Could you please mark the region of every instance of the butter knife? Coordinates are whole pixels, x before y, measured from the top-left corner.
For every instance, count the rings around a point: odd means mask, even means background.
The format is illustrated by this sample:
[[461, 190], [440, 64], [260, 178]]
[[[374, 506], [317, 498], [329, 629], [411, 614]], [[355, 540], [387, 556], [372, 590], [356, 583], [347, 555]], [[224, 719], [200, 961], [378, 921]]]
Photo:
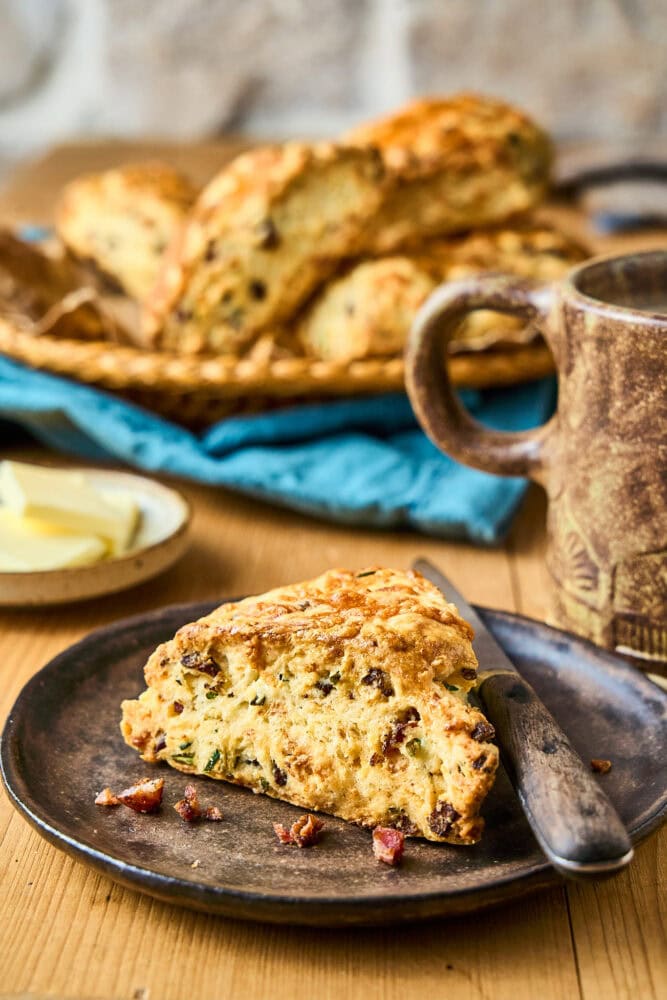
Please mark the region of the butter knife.
[[613, 806], [556, 721], [495, 640], [472, 607], [442, 573], [426, 559], [417, 559], [412, 566], [437, 587], [448, 601], [454, 604], [475, 630], [474, 648], [479, 662], [477, 693], [489, 720], [494, 725], [503, 763], [538, 843], [552, 865], [565, 876], [584, 878], [607, 876], [619, 871], [631, 861], [634, 852], [626, 830]]

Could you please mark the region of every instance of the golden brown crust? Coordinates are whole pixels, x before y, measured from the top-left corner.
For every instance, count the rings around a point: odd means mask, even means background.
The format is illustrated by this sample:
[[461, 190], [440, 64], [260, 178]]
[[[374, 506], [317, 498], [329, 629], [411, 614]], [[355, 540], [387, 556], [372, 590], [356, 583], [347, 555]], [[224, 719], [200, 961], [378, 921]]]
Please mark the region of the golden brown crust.
[[295, 142], [256, 149], [244, 154], [223, 169], [202, 192], [184, 229], [173, 245], [143, 314], [143, 331], [148, 342], [188, 353], [203, 351], [234, 352], [252, 340], [258, 332], [288, 320], [314, 287], [332, 273], [340, 259], [359, 251], [364, 224], [379, 207], [383, 185], [383, 169], [378, 154], [371, 148], [357, 149], [326, 143], [311, 145]]
[[367, 252], [386, 253], [422, 237], [501, 223], [514, 215], [528, 211], [541, 201], [548, 186], [552, 155], [549, 139], [527, 116], [504, 102], [472, 94], [463, 94], [449, 98], [425, 98], [414, 101], [395, 113], [352, 130], [345, 138], [352, 143], [374, 145], [380, 148], [389, 174], [396, 181], [367, 235]]
[[487, 741], [493, 730], [480, 713], [467, 704], [466, 694], [476, 679], [476, 660], [470, 644], [472, 630], [433, 586], [418, 574], [375, 568], [360, 572], [333, 570], [316, 579], [218, 608], [212, 614], [179, 630], [174, 639], [160, 646], [146, 664], [147, 691], [137, 700], [123, 702], [122, 735], [147, 761], [164, 760], [181, 770], [237, 783], [313, 810], [330, 812], [366, 826], [389, 825], [432, 839], [466, 844], [478, 840], [483, 825], [478, 810], [492, 783], [498, 760], [497, 749]]
[[582, 243], [552, 225], [528, 220], [520, 224], [493, 228], [451, 237], [433, 239], [409, 251], [412, 258], [417, 260], [439, 280], [453, 280], [489, 270], [503, 271], [540, 281], [556, 280], [575, 263], [585, 259], [591, 253]]
[[97, 270], [137, 300], [143, 299], [153, 285], [165, 250], [195, 199], [196, 191], [185, 176], [168, 166], [158, 162], [126, 166], [101, 173], [82, 176], [72, 181], [65, 187], [56, 210], [56, 229], [62, 241], [73, 256], [94, 266]]
[[[557, 280], [574, 264], [588, 256], [583, 246], [549, 226], [527, 226], [504, 228], [429, 240], [403, 255], [364, 261], [353, 266], [333, 282], [329, 283], [308, 308], [299, 325], [300, 340], [308, 354], [321, 360], [347, 362], [363, 358], [397, 355], [402, 351], [417, 311], [437, 284], [492, 270], [505, 272], [544, 281]], [[477, 348], [502, 340], [516, 340], [524, 337], [522, 324], [516, 318], [480, 311], [467, 318], [457, 336], [454, 347]]]

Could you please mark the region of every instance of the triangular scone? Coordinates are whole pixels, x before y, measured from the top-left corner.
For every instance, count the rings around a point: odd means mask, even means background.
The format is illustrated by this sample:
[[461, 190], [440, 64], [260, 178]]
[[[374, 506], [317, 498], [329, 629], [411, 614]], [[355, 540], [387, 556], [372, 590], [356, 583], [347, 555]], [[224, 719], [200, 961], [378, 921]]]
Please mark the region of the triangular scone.
[[205, 618], [186, 626], [154, 652], [144, 669], [148, 688], [138, 699], [123, 702], [123, 738], [148, 761], [163, 760], [182, 771], [230, 781], [313, 810], [327, 812], [366, 826], [392, 825], [411, 835], [460, 844], [476, 843], [484, 828], [478, 809], [493, 782], [498, 760], [498, 749], [489, 742], [494, 730], [480, 712], [466, 703], [466, 692], [475, 684], [477, 661], [471, 646], [472, 630], [434, 586], [417, 573], [374, 568], [359, 572], [332, 570], [315, 579], [221, 606]]
[[496, 225], [532, 209], [544, 199], [550, 178], [552, 151], [548, 137], [526, 114], [508, 104], [482, 95], [464, 93], [449, 97], [417, 99], [383, 118], [353, 128], [344, 139], [356, 145], [368, 144], [381, 150], [389, 181], [387, 197], [365, 232], [365, 252], [386, 254], [427, 236], [459, 232]]
[[71, 255], [81, 261], [92, 264], [94, 268], [136, 300], [141, 301], [150, 290], [157, 276], [166, 248], [181, 225], [198, 193], [187, 178], [166, 164], [144, 162], [76, 178], [65, 187], [56, 209], [56, 231]]
[[366, 224], [380, 205], [386, 179], [380, 155], [371, 145], [358, 150], [329, 143], [291, 143], [262, 147], [246, 152], [227, 165], [203, 189], [184, 226], [170, 246], [155, 285], [143, 305], [142, 330], [148, 344], [188, 354], [201, 352], [234, 353], [254, 341], [259, 331], [271, 330], [289, 320], [318, 284], [327, 279], [342, 259], [359, 254]]

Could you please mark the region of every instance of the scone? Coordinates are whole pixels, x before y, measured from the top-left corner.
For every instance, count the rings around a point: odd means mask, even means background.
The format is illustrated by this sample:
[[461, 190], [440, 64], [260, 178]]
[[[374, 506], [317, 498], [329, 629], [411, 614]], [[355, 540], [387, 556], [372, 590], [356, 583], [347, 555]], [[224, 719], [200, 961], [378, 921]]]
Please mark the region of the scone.
[[143, 331], [147, 342], [184, 353], [207, 351], [232, 354], [252, 341], [259, 331], [276, 326], [289, 319], [314, 288], [331, 274], [341, 259], [359, 253], [365, 225], [378, 208], [382, 196], [384, 171], [379, 154], [372, 148], [357, 149], [328, 144], [309, 145], [296, 142], [256, 149], [242, 155], [221, 171], [203, 190], [181, 234], [171, 247], [160, 276], [143, 312]]
[[391, 256], [361, 262], [327, 285], [306, 310], [298, 326], [299, 339], [307, 355], [320, 360], [344, 364], [358, 359], [399, 354], [403, 350], [411, 325], [418, 310], [437, 284], [436, 279], [418, 262], [405, 256]]
[[[398, 255], [358, 263], [324, 288], [305, 312], [299, 326], [299, 336], [306, 353], [321, 360], [344, 363], [363, 358], [395, 355], [403, 350], [412, 323], [419, 308], [436, 285], [492, 270], [547, 281], [558, 279], [576, 263], [588, 255], [584, 247], [562, 233], [546, 226], [525, 226], [521, 228], [504, 228], [427, 241], [412, 256]], [[517, 318], [487, 311], [479, 311], [468, 316], [459, 329], [453, 347], [478, 349], [499, 341], [522, 340], [525, 325]]]
[[524, 114], [503, 102], [469, 93], [447, 98], [419, 99], [383, 119], [363, 125], [351, 131], [344, 139], [357, 144], [369, 144], [379, 147], [389, 174], [396, 182], [390, 189], [382, 208], [367, 231], [366, 250], [371, 253], [387, 253], [429, 235], [456, 232], [500, 223], [517, 214], [528, 211], [541, 201], [548, 186], [552, 156], [550, 143], [545, 133]]
[[490, 741], [494, 729], [466, 699], [475, 682], [477, 662], [470, 643], [472, 630], [432, 584], [417, 573], [374, 568], [359, 572], [332, 570], [311, 581], [282, 588], [221, 607], [200, 621], [187, 625], [154, 652], [144, 669], [148, 688], [137, 700], [123, 701], [121, 730], [125, 739], [147, 762], [164, 761], [184, 772], [229, 781], [312, 810], [327, 812], [364, 826], [391, 825], [410, 835], [459, 844], [474, 844], [482, 833], [481, 805], [494, 780], [499, 751]]
[[66, 185], [56, 211], [56, 229], [62, 241], [73, 256], [82, 261], [93, 264], [95, 268], [134, 299], [142, 300], [154, 283], [165, 250], [195, 199], [196, 191], [187, 179], [169, 166], [157, 163], [127, 166], [78, 178]]

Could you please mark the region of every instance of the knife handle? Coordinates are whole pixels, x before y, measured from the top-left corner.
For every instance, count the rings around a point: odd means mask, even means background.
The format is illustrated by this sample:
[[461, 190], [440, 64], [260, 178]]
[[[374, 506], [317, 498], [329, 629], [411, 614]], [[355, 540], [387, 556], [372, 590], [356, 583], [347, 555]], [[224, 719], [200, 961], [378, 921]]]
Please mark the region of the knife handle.
[[482, 680], [478, 693], [496, 732], [503, 762], [538, 842], [552, 865], [568, 877], [598, 877], [616, 872], [626, 866], [632, 858], [633, 850], [627, 831], [610, 801], [572, 746], [560, 727], [529, 684], [515, 674], [497, 672], [490, 674]]

